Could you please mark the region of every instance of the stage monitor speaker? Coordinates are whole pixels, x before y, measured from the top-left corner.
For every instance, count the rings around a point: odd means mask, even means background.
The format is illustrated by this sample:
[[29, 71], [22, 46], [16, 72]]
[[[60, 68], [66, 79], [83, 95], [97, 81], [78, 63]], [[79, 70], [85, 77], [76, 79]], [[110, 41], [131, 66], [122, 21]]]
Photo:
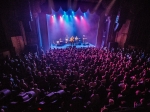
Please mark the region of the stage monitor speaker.
[[116, 42], [109, 42], [108, 48], [110, 51], [113, 47], [115, 50], [118, 48], [118, 43]]
[[28, 52], [35, 53], [37, 52], [38, 54], [38, 47], [35, 43], [35, 45], [26, 45], [25, 48], [25, 52], [28, 53]]

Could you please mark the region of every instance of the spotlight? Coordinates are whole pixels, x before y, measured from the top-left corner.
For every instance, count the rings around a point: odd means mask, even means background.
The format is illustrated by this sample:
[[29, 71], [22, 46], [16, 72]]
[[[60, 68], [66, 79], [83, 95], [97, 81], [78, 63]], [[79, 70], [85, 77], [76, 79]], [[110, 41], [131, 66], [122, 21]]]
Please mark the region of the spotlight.
[[60, 15], [60, 21], [64, 20], [63, 19]]
[[86, 17], [86, 13], [84, 13], [84, 17]]

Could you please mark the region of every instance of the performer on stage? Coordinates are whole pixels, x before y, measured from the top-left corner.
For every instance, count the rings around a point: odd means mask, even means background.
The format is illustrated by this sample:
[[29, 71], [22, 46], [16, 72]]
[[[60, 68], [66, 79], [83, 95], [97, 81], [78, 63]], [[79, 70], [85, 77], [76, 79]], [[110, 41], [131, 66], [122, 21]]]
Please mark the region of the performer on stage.
[[74, 38], [73, 35], [70, 39], [71, 46], [74, 45]]
[[79, 39], [76, 35], [75, 40], [75, 44], [77, 44], [79, 40]]
[[83, 44], [85, 44], [87, 39], [84, 34], [83, 36]]
[[60, 37], [59, 42], [62, 42], [62, 39]]
[[67, 44], [69, 42], [69, 38], [67, 34], [65, 38], [65, 43]]

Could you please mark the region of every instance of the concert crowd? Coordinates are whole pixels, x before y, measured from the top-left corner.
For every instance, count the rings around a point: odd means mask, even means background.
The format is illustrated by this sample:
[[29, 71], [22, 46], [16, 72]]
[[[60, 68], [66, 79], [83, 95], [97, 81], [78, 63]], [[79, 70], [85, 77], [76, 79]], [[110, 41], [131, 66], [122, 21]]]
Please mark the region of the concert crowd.
[[[53, 111], [54, 112], [116, 112], [126, 111], [127, 112], [146, 112], [150, 111], [149, 104], [150, 106], [150, 55], [143, 50], [135, 49], [127, 49], [129, 48], [122, 49], [118, 48], [115, 50], [113, 49], [109, 50], [106, 48], [100, 48], [90, 47], [88, 48], [77, 48], [55, 49], [50, 49], [46, 52], [42, 51], [38, 53], [32, 53], [24, 54], [21, 56], [17, 56], [9, 58], [8, 57], [0, 62], [0, 90], [8, 89], [17, 93], [30, 91], [34, 91], [36, 93], [36, 97], [35, 104], [39, 102], [46, 95], [51, 92], [54, 92], [60, 90], [64, 90], [67, 94], [65, 99], [61, 103], [58, 107], [58, 109]], [[5, 109], [1, 109], [1, 112], [5, 112]]]

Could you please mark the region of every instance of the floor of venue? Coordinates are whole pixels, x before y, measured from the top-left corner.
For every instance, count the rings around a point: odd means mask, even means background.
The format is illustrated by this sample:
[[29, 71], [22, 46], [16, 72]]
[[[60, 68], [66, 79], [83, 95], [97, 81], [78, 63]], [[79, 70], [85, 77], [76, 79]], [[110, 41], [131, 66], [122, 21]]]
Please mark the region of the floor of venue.
[[81, 43], [79, 46], [79, 44], [75, 45], [67, 44], [61, 45], [57, 45], [53, 44], [51, 45], [51, 49], [63, 49], [71, 47], [81, 48], [94, 47], [96, 46], [90, 43], [85, 44]]

